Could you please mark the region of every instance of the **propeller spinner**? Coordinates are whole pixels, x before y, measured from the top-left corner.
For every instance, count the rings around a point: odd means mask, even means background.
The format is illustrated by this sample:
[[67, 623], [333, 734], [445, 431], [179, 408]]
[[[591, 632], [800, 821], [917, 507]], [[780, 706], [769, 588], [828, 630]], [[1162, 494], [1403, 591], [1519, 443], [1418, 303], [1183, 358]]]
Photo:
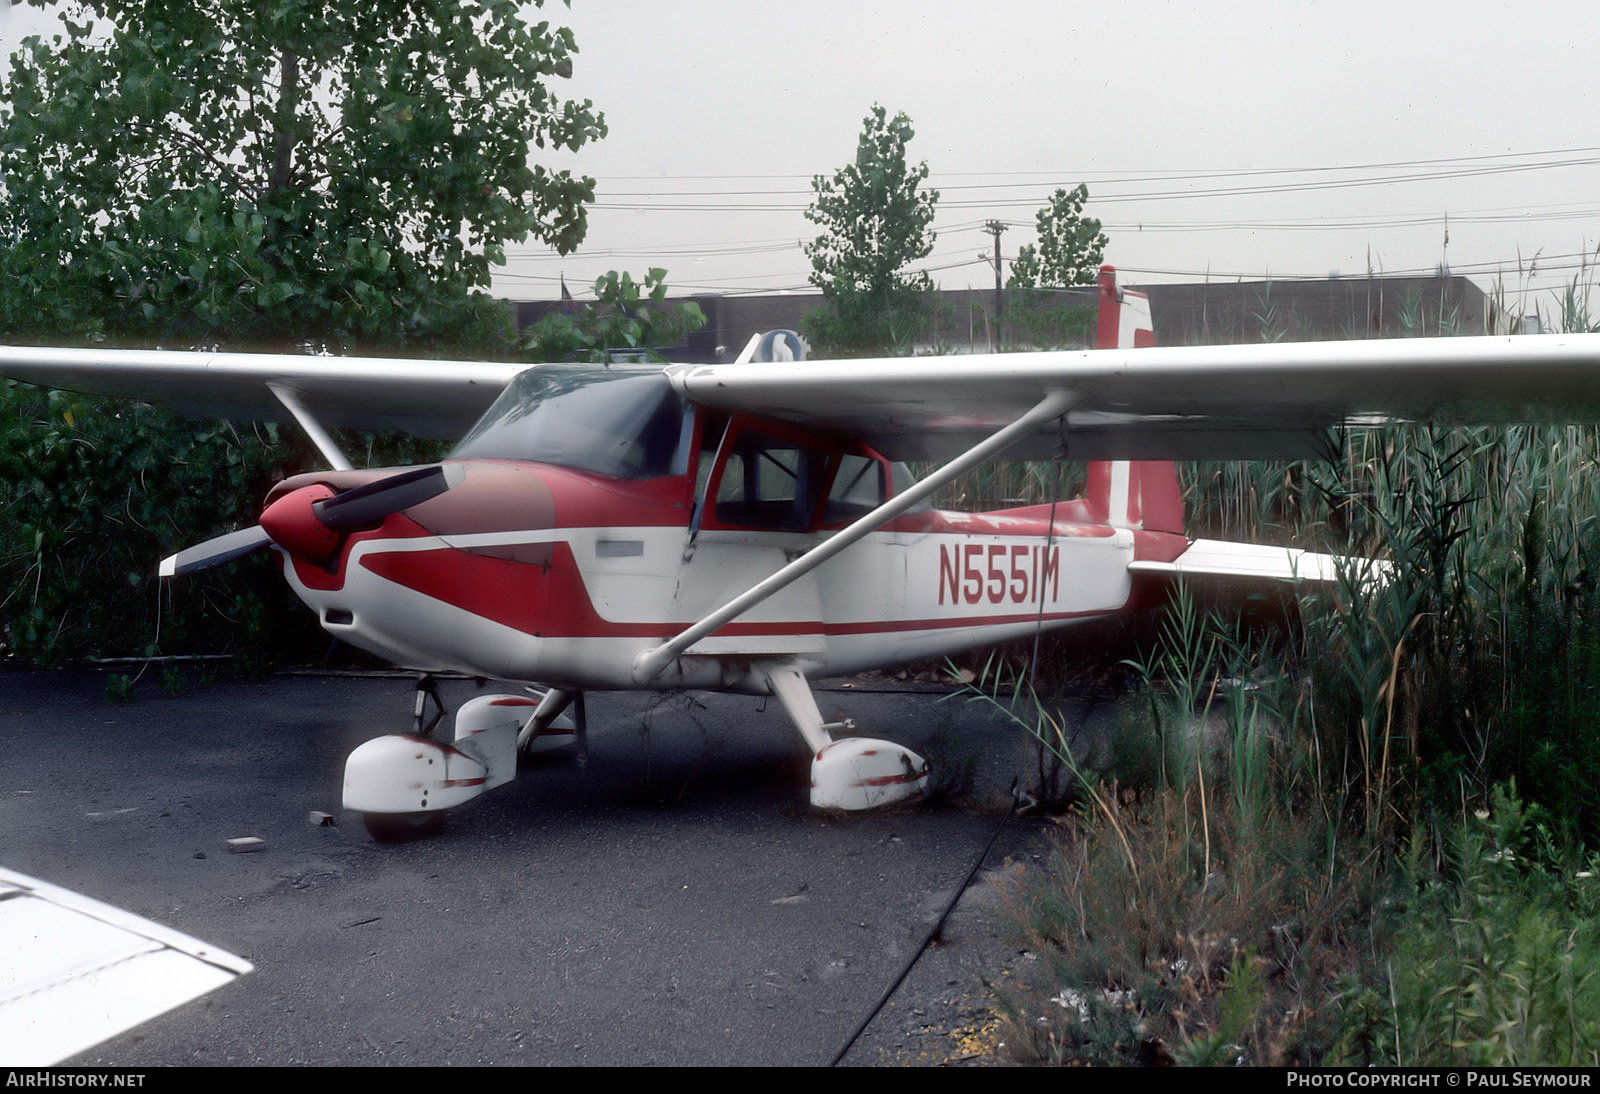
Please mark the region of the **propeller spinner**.
[[228, 562], [274, 542], [296, 556], [321, 561], [332, 557], [343, 534], [377, 526], [388, 516], [426, 502], [459, 484], [466, 477], [462, 464], [438, 464], [399, 473], [338, 494], [323, 485], [305, 487], [278, 499], [263, 513], [261, 524], [225, 534], [178, 552], [160, 562], [159, 574], [163, 577], [181, 576]]

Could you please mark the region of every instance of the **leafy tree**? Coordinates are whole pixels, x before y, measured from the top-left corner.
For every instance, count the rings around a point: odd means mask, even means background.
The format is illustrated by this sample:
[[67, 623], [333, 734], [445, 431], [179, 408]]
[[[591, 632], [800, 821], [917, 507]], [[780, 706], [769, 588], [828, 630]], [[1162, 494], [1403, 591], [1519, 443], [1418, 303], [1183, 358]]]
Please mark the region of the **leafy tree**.
[[[302, 0], [222, 0], [205, 6], [176, 0], [78, 0], [54, 40], [25, 42], [0, 90], [0, 328], [12, 340], [107, 340], [168, 346], [517, 354], [509, 310], [485, 291], [506, 244], [532, 236], [566, 252], [582, 240], [593, 181], [530, 163], [530, 149], [576, 149], [605, 131], [591, 103], [560, 101], [549, 85], [570, 73], [575, 46], [570, 31], [523, 21], [522, 6], [505, 0], [385, 0], [341, 7]], [[295, 430], [188, 420], [147, 406], [47, 392], [4, 380], [0, 387], [0, 644], [34, 661], [153, 648], [158, 635], [163, 650], [288, 647], [315, 622], [287, 594], [260, 553], [155, 593], [154, 563], [170, 551], [255, 520], [259, 498], [275, 478], [317, 459]], [[403, 451], [390, 439], [346, 438], [347, 449], [391, 465], [437, 455], [408, 441]]]
[[652, 267], [642, 282], [636, 282], [628, 272], [609, 271], [594, 283], [595, 300], [572, 313], [554, 312], [546, 314], [524, 333], [525, 356], [538, 361], [606, 361], [617, 353], [640, 354], [651, 360], [660, 360], [659, 347], [675, 343], [680, 337], [703, 326], [707, 320], [697, 303], [689, 302], [667, 307], [666, 270]]
[[1082, 217], [1082, 212], [1088, 193], [1086, 186], [1081, 184], [1070, 191], [1059, 188], [1036, 216], [1038, 243], [1021, 246], [1014, 261], [1007, 284], [1012, 288], [1034, 288], [1065, 287], [1094, 284], [1108, 242], [1098, 219]]
[[811, 342], [825, 351], [859, 355], [909, 349], [931, 314], [932, 281], [926, 272], [906, 273], [905, 266], [930, 254], [935, 237], [932, 226], [938, 191], [919, 189], [930, 173], [925, 162], [908, 166], [906, 148], [914, 133], [910, 119], [902, 112], [889, 119], [882, 105], [875, 105], [865, 120], [854, 162], [835, 171], [832, 177], [816, 176], [811, 183], [815, 197], [805, 216], [821, 227], [821, 234], [804, 249], [814, 265], [810, 281], [823, 291], [826, 307], [807, 316], [802, 328]]
[[146, 0], [79, 0], [51, 42], [32, 37], [15, 56], [0, 98], [0, 270], [9, 286], [0, 298], [0, 320], [14, 337], [100, 337], [183, 346], [266, 344], [327, 349], [392, 346], [511, 345], [508, 310], [484, 292], [507, 244], [533, 235], [565, 253], [582, 240], [594, 181], [530, 163], [530, 149], [576, 149], [606, 131], [591, 103], [558, 100], [547, 85], [570, 73], [575, 44], [567, 29], [526, 24], [512, 0], [384, 0], [344, 6], [303, 0]]
[[1019, 351], [1048, 349], [1091, 348], [1095, 343], [1097, 310], [1094, 305], [1063, 302], [1053, 294], [1040, 290], [1014, 290], [1009, 293], [1010, 301], [1006, 315], [1006, 351]]
[[157, 591], [156, 561], [179, 548], [255, 521], [258, 502], [284, 466], [307, 466], [314, 457], [297, 430], [266, 424], [242, 425], [187, 419], [151, 406], [45, 390], [0, 379], [0, 551], [0, 647], [5, 655], [47, 664], [85, 655], [138, 655], [159, 652], [233, 650], [261, 663], [276, 652], [269, 644], [317, 651], [315, 617], [303, 609], [273, 572], [275, 560], [264, 551]]

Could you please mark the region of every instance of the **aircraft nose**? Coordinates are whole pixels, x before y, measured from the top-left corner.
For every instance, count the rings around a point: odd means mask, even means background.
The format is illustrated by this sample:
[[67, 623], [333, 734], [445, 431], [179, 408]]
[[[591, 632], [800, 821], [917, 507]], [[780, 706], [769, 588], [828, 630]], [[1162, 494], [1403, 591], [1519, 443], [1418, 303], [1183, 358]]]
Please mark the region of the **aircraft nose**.
[[465, 481], [465, 468], [457, 463], [424, 466], [385, 474], [336, 491], [340, 483], [313, 482], [289, 490], [271, 502], [261, 518], [261, 529], [276, 543], [297, 559], [323, 565], [338, 555], [343, 534], [380, 527], [389, 515], [415, 508], [446, 494]]
[[262, 514], [259, 524], [274, 542], [295, 557], [316, 564], [324, 564], [336, 554], [339, 544], [339, 533], [323, 524], [314, 506], [335, 496], [334, 491], [322, 484], [314, 484], [297, 489], [273, 501]]

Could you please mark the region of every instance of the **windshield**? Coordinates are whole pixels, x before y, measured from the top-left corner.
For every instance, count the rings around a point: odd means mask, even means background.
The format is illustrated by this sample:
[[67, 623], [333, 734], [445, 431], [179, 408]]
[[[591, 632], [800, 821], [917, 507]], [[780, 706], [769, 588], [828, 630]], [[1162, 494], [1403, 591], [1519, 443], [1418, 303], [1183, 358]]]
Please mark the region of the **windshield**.
[[684, 472], [689, 419], [682, 401], [661, 371], [619, 371], [598, 366], [560, 367], [545, 366], [527, 370], [517, 376], [451, 454], [449, 458], [487, 458], [542, 462], [621, 478], [642, 479]]

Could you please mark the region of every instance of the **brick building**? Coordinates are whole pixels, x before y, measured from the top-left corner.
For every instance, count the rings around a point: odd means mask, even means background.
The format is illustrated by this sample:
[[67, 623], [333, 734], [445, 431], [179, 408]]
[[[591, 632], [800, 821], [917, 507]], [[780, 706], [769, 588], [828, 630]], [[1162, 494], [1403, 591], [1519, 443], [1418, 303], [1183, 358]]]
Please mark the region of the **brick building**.
[[[1491, 299], [1466, 277], [1437, 276], [1137, 285], [1130, 286], [1149, 294], [1158, 345], [1223, 344], [1280, 340], [1295, 341], [1389, 337], [1441, 333], [1478, 334], [1494, 332], [1497, 321]], [[765, 295], [702, 295], [672, 298], [671, 304], [689, 300], [699, 305], [708, 323], [675, 346], [661, 348], [667, 359], [691, 363], [730, 361], [754, 334], [780, 328], [797, 329], [805, 312], [822, 304], [820, 292]], [[933, 332], [926, 348], [931, 352], [986, 352], [990, 345], [994, 290], [940, 290]], [[1040, 293], [1030, 304], [1021, 293], [1007, 291], [1008, 345], [1031, 328], [1018, 309], [1030, 308], [1035, 317], [1052, 308], [1095, 307], [1094, 287]], [[526, 325], [563, 304], [557, 301], [516, 302], [518, 324]]]

